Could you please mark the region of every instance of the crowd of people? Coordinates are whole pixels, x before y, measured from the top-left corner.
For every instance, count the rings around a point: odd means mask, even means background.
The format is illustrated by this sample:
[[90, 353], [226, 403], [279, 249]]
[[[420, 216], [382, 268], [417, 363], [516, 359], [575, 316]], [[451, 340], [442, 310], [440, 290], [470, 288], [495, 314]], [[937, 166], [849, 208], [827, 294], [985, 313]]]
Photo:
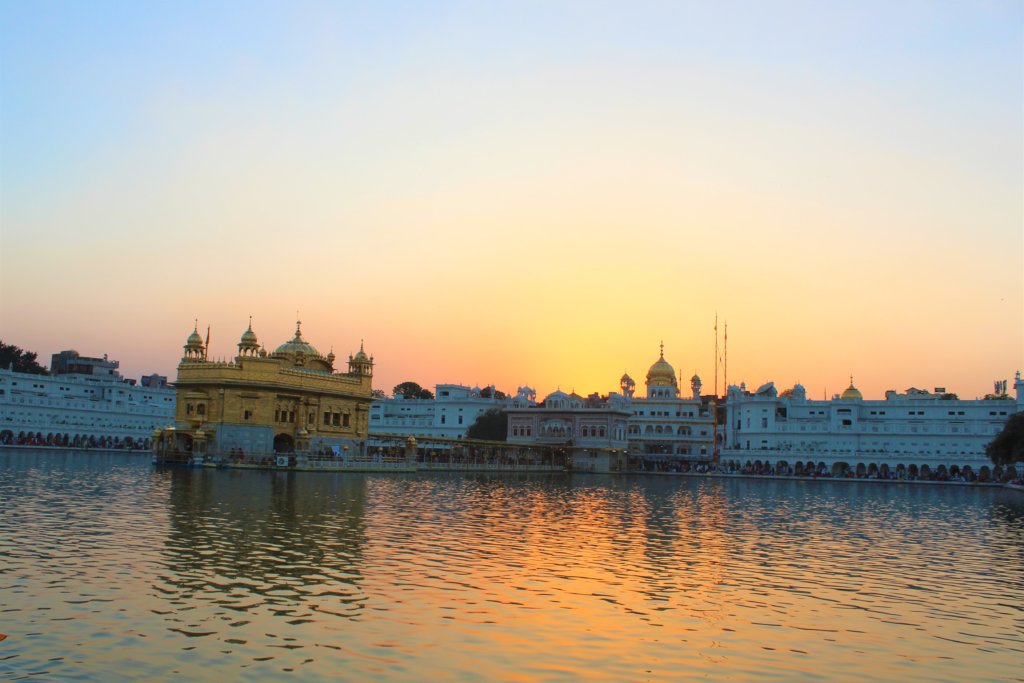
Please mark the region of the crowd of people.
[[150, 440], [127, 437], [84, 435], [50, 434], [45, 435], [40, 432], [19, 432], [16, 436], [13, 432], [5, 430], [0, 435], [0, 445], [35, 447], [47, 447], [89, 449], [122, 450], [148, 450], [150, 446]]
[[999, 483], [1022, 484], [1021, 479], [1014, 468], [986, 467], [977, 472], [969, 467], [940, 467], [933, 469], [926, 466], [870, 467], [838, 467], [831, 469], [823, 465], [800, 467], [789, 464], [776, 464], [766, 461], [726, 462], [717, 464], [697, 463], [652, 458], [639, 460], [635, 465], [636, 471], [647, 472], [778, 477], [793, 477], [892, 481], [950, 482], [961, 483]]

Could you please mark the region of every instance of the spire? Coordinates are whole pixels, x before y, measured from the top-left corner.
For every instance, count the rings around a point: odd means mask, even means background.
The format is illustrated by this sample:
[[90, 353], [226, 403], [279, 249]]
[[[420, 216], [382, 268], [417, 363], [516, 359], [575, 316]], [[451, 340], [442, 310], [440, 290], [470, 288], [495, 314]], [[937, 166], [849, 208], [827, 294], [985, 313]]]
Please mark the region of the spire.
[[664, 352], [663, 354], [664, 348], [664, 346], [663, 339], [660, 343], [660, 357], [663, 358], [664, 356]]

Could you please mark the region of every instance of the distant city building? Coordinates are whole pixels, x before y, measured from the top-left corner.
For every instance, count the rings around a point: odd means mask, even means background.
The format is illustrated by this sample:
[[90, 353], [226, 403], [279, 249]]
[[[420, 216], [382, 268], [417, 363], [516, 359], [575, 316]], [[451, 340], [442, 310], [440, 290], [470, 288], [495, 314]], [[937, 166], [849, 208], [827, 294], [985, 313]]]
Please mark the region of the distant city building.
[[772, 381], [751, 392], [743, 386], [729, 386], [725, 438], [721, 459], [743, 462], [756, 460], [804, 471], [810, 468], [817, 472], [901, 470], [915, 474], [925, 467], [931, 470], [969, 467], [975, 472], [991, 465], [984, 448], [1004, 426], [1009, 416], [1024, 409], [1024, 384], [1018, 371], [1014, 385], [1016, 399], [1003, 393], [976, 400], [961, 400], [939, 388], [934, 392], [912, 388], [903, 393], [888, 391], [884, 400], [866, 400], [851, 381], [848, 389], [830, 400], [808, 400], [805, 388], [799, 384], [779, 394]]
[[177, 401], [174, 427], [160, 432], [159, 450], [198, 453], [225, 453], [241, 451], [248, 455], [302, 452], [359, 452], [365, 448], [371, 392], [373, 361], [362, 348], [348, 359], [348, 372], [336, 372], [334, 352], [323, 355], [303, 338], [298, 322], [294, 337], [268, 354], [259, 343], [250, 323], [238, 342], [238, 355], [232, 361], [212, 361], [207, 358], [208, 350], [196, 328], [187, 339], [175, 382]]
[[68, 374], [92, 376], [98, 378], [121, 378], [118, 371], [119, 361], [109, 361], [106, 354], [101, 358], [82, 357], [76, 350], [64, 350], [51, 356], [50, 374], [55, 375], [64, 375]]
[[119, 363], [108, 359], [83, 357], [72, 349], [52, 355], [51, 375], [26, 374], [0, 368], [0, 443], [9, 444], [118, 448], [147, 448], [154, 429], [167, 425], [174, 418], [175, 392], [165, 386], [136, 386], [134, 380], [125, 380], [118, 371]]
[[433, 399], [412, 399], [399, 395], [391, 398], [375, 399], [371, 405], [369, 430], [371, 438], [375, 435], [396, 435], [456, 439], [465, 438], [470, 427], [481, 413], [491, 409], [506, 409], [512, 406], [517, 399], [531, 405], [535, 400], [535, 392], [528, 387], [521, 387], [516, 397], [496, 398], [498, 392], [493, 385], [483, 389], [455, 384], [436, 384]]
[[168, 386], [168, 381], [166, 376], [155, 374], [141, 377], [140, 380], [141, 385], [145, 387], [164, 388]]

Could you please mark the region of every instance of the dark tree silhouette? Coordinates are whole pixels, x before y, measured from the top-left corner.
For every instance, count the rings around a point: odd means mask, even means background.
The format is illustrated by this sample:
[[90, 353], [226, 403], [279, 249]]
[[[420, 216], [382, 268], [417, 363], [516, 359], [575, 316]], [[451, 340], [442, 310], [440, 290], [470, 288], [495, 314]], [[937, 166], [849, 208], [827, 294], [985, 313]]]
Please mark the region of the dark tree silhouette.
[[507, 415], [504, 410], [493, 408], [479, 414], [474, 422], [468, 429], [467, 436], [472, 439], [480, 439], [498, 441], [507, 441], [508, 425]]
[[434, 399], [434, 394], [430, 391], [423, 388], [418, 384], [410, 381], [406, 381], [397, 385], [393, 388], [393, 397], [403, 396], [412, 399]]
[[1010, 416], [1001, 432], [986, 447], [986, 453], [995, 465], [1006, 465], [1018, 462], [1024, 461], [1024, 412], [1019, 412]]
[[0, 367], [6, 368], [10, 368], [17, 372], [36, 374], [49, 374], [47, 368], [40, 365], [37, 361], [37, 353], [33, 352], [25, 351], [16, 346], [7, 344], [0, 340]]
[[[480, 393], [481, 398], [492, 398], [492, 390], [490, 386], [489, 386], [482, 389]], [[500, 400], [504, 400], [508, 398], [506, 394], [499, 390], [494, 390], [493, 398]]]

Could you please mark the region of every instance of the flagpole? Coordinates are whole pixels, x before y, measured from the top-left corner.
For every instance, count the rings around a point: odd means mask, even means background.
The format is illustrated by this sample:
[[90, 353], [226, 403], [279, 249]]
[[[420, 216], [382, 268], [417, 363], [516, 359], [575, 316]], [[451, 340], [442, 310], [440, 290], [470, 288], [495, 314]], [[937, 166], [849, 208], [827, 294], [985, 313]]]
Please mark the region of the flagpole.
[[719, 363], [718, 354], [718, 333], [717, 326], [718, 318], [716, 310], [714, 327], [715, 337], [714, 379], [714, 397], [712, 403], [713, 427], [713, 437], [712, 460], [716, 465], [718, 461], [718, 441], [717, 437], [718, 429], [717, 409], [718, 395], [718, 367]]
[[[728, 324], [726, 319], [724, 327], [724, 365], [723, 376], [724, 394], [726, 406], [728, 402], [728, 392], [729, 388], [728, 381]], [[726, 427], [723, 431], [723, 446], [727, 444], [728, 425], [728, 421], [726, 421]]]

